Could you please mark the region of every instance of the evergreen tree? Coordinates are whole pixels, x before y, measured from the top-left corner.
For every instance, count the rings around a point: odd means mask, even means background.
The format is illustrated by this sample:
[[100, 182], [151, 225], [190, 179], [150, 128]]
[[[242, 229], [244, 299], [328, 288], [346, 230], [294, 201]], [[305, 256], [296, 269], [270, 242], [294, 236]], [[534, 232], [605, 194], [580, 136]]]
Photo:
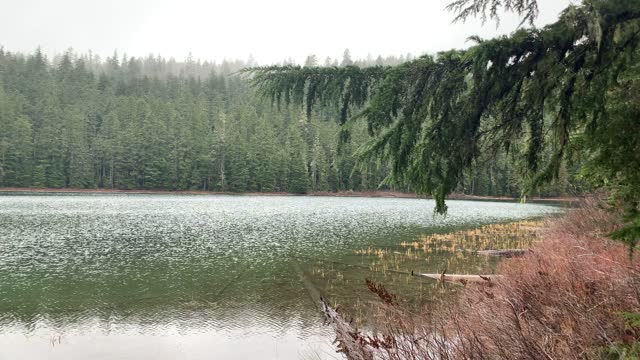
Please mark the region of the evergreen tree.
[[[507, 153], [516, 148], [524, 185], [523, 195], [535, 193], [545, 185], [559, 180], [564, 163], [575, 147], [582, 147], [583, 154], [591, 158], [584, 170], [599, 174], [616, 189], [625, 189], [619, 198], [628, 210], [626, 220], [628, 227], [617, 235], [634, 247], [640, 234], [640, 184], [635, 176], [638, 167], [620, 166], [640, 152], [637, 142], [628, 140], [638, 122], [630, 98], [627, 102], [618, 89], [634, 89], [640, 42], [640, 0], [585, 1], [581, 5], [571, 5], [562, 14], [558, 21], [542, 28], [521, 28], [511, 35], [489, 40], [473, 37], [476, 45], [466, 50], [454, 50], [426, 56], [395, 66], [321, 68], [317, 67], [277, 66], [250, 69], [254, 86], [276, 102], [293, 103], [306, 106], [308, 116], [318, 101], [337, 104], [346, 140], [353, 121], [364, 119], [374, 139], [361, 150], [364, 159], [381, 158], [391, 163], [392, 180], [398, 185], [408, 185], [417, 192], [435, 196], [437, 213], [446, 213], [445, 197], [460, 187], [464, 174], [478, 161], [486, 145]], [[497, 18], [497, 9], [504, 8], [517, 12], [531, 23], [537, 14], [537, 2], [533, 0], [461, 0], [452, 2], [450, 9], [458, 11], [459, 19], [479, 15]], [[630, 114], [627, 120], [614, 121], [621, 113]], [[492, 185], [494, 169], [490, 169], [488, 185]]]
[[285, 147], [288, 151], [288, 155], [287, 160], [288, 164], [287, 173], [287, 191], [293, 193], [305, 193], [308, 191], [309, 183], [309, 177], [307, 171], [307, 164], [306, 147], [301, 133], [298, 124], [293, 123], [289, 126], [288, 133], [288, 139]]

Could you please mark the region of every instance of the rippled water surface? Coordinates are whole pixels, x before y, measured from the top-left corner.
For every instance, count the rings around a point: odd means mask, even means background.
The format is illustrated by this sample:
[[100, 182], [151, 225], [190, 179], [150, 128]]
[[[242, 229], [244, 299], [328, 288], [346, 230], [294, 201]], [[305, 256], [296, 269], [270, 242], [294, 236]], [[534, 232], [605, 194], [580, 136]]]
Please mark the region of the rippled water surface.
[[[329, 329], [323, 327], [303, 273], [319, 259], [347, 262], [354, 249], [370, 246], [393, 246], [422, 234], [448, 228], [526, 218], [557, 212], [556, 208], [541, 205], [485, 202], [449, 201], [449, 214], [446, 218], [432, 217], [434, 203], [429, 200], [371, 198], [135, 195], [0, 195], [0, 359], [152, 359], [266, 359], [333, 358]], [[312, 280], [321, 290], [323, 277], [319, 276]]]

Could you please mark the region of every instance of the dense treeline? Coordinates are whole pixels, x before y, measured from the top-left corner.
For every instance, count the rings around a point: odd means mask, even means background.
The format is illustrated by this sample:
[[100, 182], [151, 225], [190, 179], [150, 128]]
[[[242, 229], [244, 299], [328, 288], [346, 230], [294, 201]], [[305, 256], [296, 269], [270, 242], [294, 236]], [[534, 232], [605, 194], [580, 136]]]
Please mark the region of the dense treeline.
[[[360, 191], [390, 188], [383, 182], [390, 170], [384, 162], [372, 161], [364, 167], [357, 167], [355, 151], [370, 140], [365, 123], [352, 128], [349, 142], [339, 142], [341, 128], [333, 119], [338, 116], [334, 108], [318, 107], [310, 117], [293, 107], [278, 110], [254, 96], [245, 78], [234, 75], [252, 62], [226, 61], [221, 64], [203, 63], [189, 59], [179, 62], [158, 57], [132, 58], [115, 54], [103, 61], [92, 55], [77, 55], [70, 51], [50, 61], [39, 50], [27, 55], [0, 50], [0, 187], [152, 189], [258, 192]], [[520, 191], [512, 161], [505, 154], [499, 161], [479, 166], [468, 174], [458, 191], [480, 195], [517, 195]], [[411, 59], [411, 55], [353, 61], [346, 50], [342, 61], [326, 59], [324, 65], [328, 67], [357, 65], [361, 67], [398, 64]], [[564, 182], [551, 189], [549, 193], [565, 193], [571, 184], [566, 178]], [[309, 56], [306, 66], [318, 65], [315, 56]], [[412, 191], [401, 185], [397, 190]]]
[[382, 168], [374, 167], [367, 174], [354, 169], [350, 147], [337, 148], [337, 127], [332, 121], [308, 120], [297, 112], [277, 112], [269, 106], [253, 100], [243, 79], [230, 75], [246, 64], [239, 62], [226, 62], [220, 65], [196, 63], [190, 60], [180, 63], [159, 58], [138, 59], [114, 56], [101, 63], [90, 56], [78, 56], [68, 52], [50, 64], [39, 50], [33, 56], [0, 52], [0, 185], [21, 187], [151, 189], [196, 189], [216, 191], [283, 191], [290, 192], [354, 190], [375, 188], [383, 176]]

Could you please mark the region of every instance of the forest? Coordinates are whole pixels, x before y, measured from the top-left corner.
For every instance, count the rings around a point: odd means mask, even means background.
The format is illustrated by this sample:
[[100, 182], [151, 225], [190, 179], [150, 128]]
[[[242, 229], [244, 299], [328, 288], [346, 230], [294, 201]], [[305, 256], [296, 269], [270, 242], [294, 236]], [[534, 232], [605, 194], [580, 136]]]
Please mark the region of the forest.
[[[132, 56], [109, 50], [101, 55], [70, 50], [53, 55], [50, 40], [0, 50], [0, 353], [11, 358], [39, 359], [96, 358], [235, 358], [387, 360], [428, 359], [640, 359], [640, 0], [567, 0], [563, 11], [544, 8], [557, 0], [448, 0], [438, 10], [427, 0], [410, 10], [398, 2], [379, 8], [381, 22], [369, 4], [351, 9], [324, 4], [284, 4], [256, 2], [238, 12], [221, 12], [237, 26], [266, 33], [284, 9], [302, 11], [281, 21], [290, 36], [290, 19], [304, 19], [323, 6], [354, 23], [351, 32], [374, 40], [376, 53], [405, 38], [429, 46], [431, 38], [456, 28], [435, 25], [427, 19], [448, 11], [451, 21], [499, 22], [505, 15], [522, 21], [506, 35], [471, 36], [465, 46], [418, 55], [352, 57], [348, 48], [337, 59], [297, 53], [300, 61], [260, 64], [254, 59], [213, 62], [188, 56], [180, 60], [162, 55]], [[147, 25], [148, 36], [123, 30], [132, 43], [170, 41], [158, 30], [177, 19], [180, 8], [206, 10], [209, 2], [137, 2], [140, 9], [132, 22]], [[63, 11], [75, 28], [95, 10], [90, 5], [82, 14], [71, 1]], [[408, 10], [423, 17], [430, 30], [410, 32]], [[327, 17], [308, 19], [333, 47], [337, 40], [325, 34]], [[393, 21], [404, 25], [383, 27], [390, 37], [382, 40], [366, 29]], [[283, 39], [285, 52], [305, 42], [319, 47], [321, 41]], [[16, 14], [31, 14], [33, 9], [17, 1], [6, 6]], [[253, 48], [236, 30], [227, 38], [235, 45]], [[180, 41], [196, 38], [194, 31], [181, 29]], [[278, 34], [271, 33], [267, 47], [275, 52]], [[122, 10], [105, 8], [102, 18], [110, 11], [118, 20]], [[60, 27], [46, 27], [67, 42]], [[535, 197], [548, 197], [532, 205], [525, 202]], [[322, 196], [264, 196], [260, 195], [305, 194]], [[191, 13], [179, 20], [196, 22]], [[119, 37], [108, 44], [125, 45]], [[220, 10], [225, 1], [207, 9]]]
[[[357, 153], [372, 138], [362, 122], [351, 126], [349, 140], [340, 139], [343, 130], [337, 120], [341, 109], [329, 105], [316, 107], [308, 114], [293, 105], [280, 107], [256, 93], [240, 69], [258, 65], [253, 61], [225, 61], [219, 64], [186, 58], [183, 62], [156, 56], [138, 58], [115, 54], [105, 59], [93, 54], [78, 54], [70, 50], [49, 60], [39, 48], [29, 55], [0, 49], [0, 186], [20, 188], [137, 189], [196, 190], [223, 192], [284, 192], [291, 193], [386, 190], [413, 191], [409, 185], [388, 181], [390, 163], [376, 158], [359, 164]], [[456, 192], [475, 195], [520, 196], [524, 187], [517, 169], [517, 158], [501, 150], [495, 157], [480, 158], [467, 171]], [[346, 49], [340, 61], [328, 57], [321, 65], [313, 54], [306, 59], [305, 67], [320, 66], [325, 69], [358, 67], [363, 69], [398, 65], [415, 59], [410, 53], [405, 56], [353, 60]], [[543, 195], [579, 194], [585, 186], [577, 176], [577, 164], [567, 161], [563, 163], [559, 180], [538, 191]], [[290, 65], [293, 60], [285, 60], [282, 65]]]

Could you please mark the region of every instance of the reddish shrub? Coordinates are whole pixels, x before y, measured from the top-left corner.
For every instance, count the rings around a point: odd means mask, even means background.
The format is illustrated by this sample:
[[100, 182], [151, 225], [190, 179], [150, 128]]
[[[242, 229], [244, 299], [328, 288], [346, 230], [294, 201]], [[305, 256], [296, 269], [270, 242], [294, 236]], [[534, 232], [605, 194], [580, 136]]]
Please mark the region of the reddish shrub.
[[[595, 200], [590, 200], [560, 219], [549, 220], [541, 240], [522, 258], [504, 260], [499, 269], [503, 277], [486, 285], [468, 286], [461, 291], [457, 300], [439, 304], [418, 315], [404, 311], [393, 304], [383, 306], [388, 321], [378, 336], [371, 336], [355, 330], [341, 320], [337, 314], [331, 319], [337, 332], [337, 340], [351, 359], [576, 359], [599, 357], [598, 348], [638, 340], [638, 331], [627, 327], [620, 312], [640, 312], [640, 258], [637, 254], [631, 259], [625, 246], [607, 239], [605, 235], [616, 229], [614, 217]], [[373, 346], [382, 343], [394, 346]]]

